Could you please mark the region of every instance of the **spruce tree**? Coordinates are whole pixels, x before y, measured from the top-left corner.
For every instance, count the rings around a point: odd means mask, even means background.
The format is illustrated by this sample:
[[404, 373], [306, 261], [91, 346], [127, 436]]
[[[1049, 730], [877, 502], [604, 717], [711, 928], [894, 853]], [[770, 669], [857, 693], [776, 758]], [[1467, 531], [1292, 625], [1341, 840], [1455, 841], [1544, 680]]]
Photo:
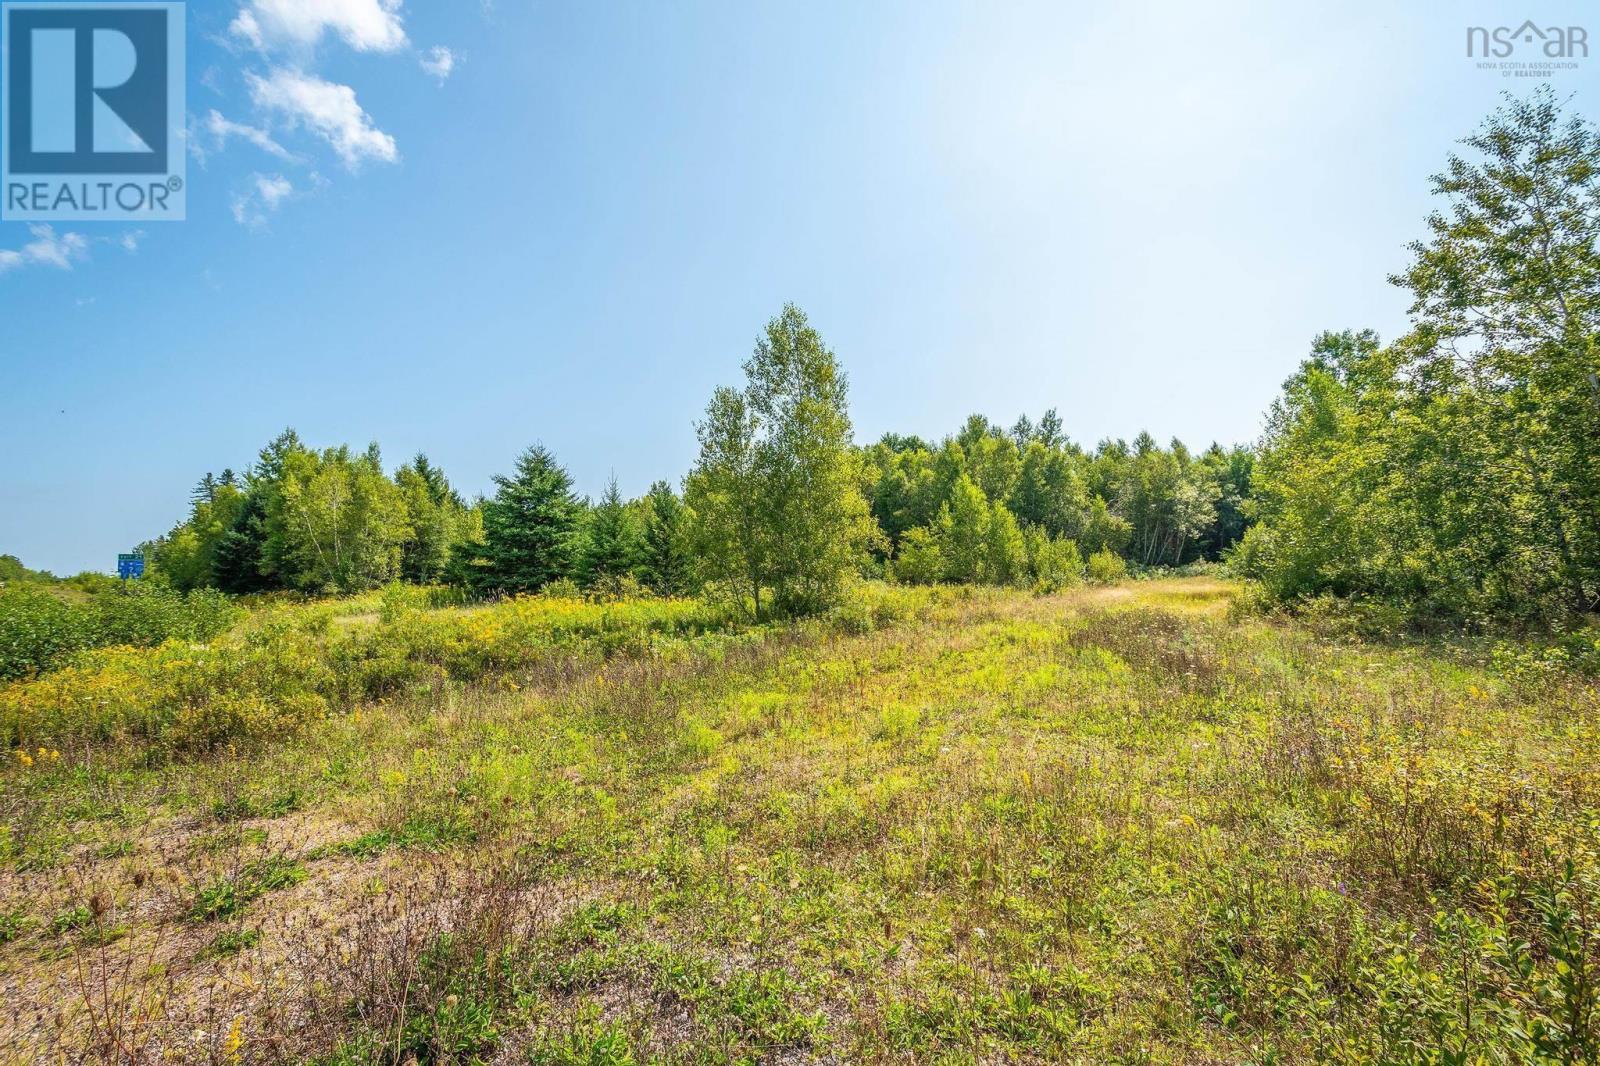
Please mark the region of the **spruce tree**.
[[620, 494], [613, 475], [601, 500], [591, 512], [583, 547], [582, 576], [587, 586], [614, 590], [624, 578], [632, 575], [638, 557], [639, 537], [635, 522]]
[[690, 512], [666, 481], [658, 481], [653, 484], [644, 500], [645, 512], [639, 563], [642, 580], [655, 592], [665, 596], [678, 595], [689, 591], [693, 561], [690, 553], [689, 528]]
[[582, 506], [572, 493], [570, 476], [542, 446], [533, 446], [518, 457], [515, 474], [495, 476], [496, 494], [484, 506], [484, 566], [474, 572], [481, 591], [528, 592], [573, 573]]
[[217, 543], [211, 565], [211, 582], [222, 591], [235, 594], [258, 592], [270, 587], [271, 581], [263, 572], [263, 547], [266, 539], [265, 522], [266, 513], [261, 494], [251, 491], [246, 494], [242, 508], [232, 524]]

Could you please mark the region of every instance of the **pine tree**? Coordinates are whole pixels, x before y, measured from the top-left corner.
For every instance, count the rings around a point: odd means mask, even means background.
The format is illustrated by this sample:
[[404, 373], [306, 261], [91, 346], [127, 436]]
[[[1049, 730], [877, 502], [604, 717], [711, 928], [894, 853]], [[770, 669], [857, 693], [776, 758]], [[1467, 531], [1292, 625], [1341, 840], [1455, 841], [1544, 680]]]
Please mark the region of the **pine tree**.
[[621, 496], [614, 475], [600, 501], [591, 512], [583, 545], [581, 572], [585, 585], [614, 592], [624, 578], [631, 577], [639, 555], [639, 533], [634, 520]]
[[688, 542], [691, 513], [666, 481], [656, 481], [644, 499], [644, 518], [639, 563], [642, 580], [656, 593], [667, 596], [683, 594], [690, 590], [692, 560]]
[[249, 492], [237, 517], [218, 542], [212, 560], [211, 581], [220, 590], [235, 594], [262, 591], [271, 585], [262, 569], [265, 532], [265, 510], [260, 494]]
[[519, 456], [513, 476], [496, 475], [497, 494], [484, 505], [483, 567], [474, 568], [475, 582], [482, 591], [533, 592], [556, 579], [573, 575], [582, 505], [572, 494], [570, 476], [542, 446], [533, 446]]

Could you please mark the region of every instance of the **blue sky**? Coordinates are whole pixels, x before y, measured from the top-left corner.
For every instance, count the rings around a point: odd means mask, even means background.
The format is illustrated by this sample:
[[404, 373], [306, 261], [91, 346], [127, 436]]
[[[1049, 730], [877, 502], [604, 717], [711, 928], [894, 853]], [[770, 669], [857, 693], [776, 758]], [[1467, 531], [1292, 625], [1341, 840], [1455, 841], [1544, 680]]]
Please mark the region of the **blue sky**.
[[[1055, 406], [1077, 441], [1150, 432], [1200, 445], [1253, 440], [1277, 388], [1322, 328], [1404, 328], [1406, 298], [1387, 283], [1430, 207], [1426, 178], [1504, 92], [1536, 84], [1476, 68], [1464, 53], [1467, 25], [1521, 23], [1600, 25], [1581, 5], [1428, 4], [553, 3], [505, 0], [191, 0], [187, 89], [192, 131], [186, 223], [0, 225], [0, 548], [55, 572], [114, 568], [116, 552], [172, 526], [204, 471], [246, 467], [264, 441], [291, 424], [312, 444], [380, 442], [391, 467], [423, 449], [470, 495], [535, 440], [553, 449], [590, 495], [614, 472], [626, 493], [684, 473], [694, 458], [693, 422], [716, 384], [733, 383], [759, 329], [788, 299], [803, 306], [848, 368], [858, 440], [893, 430], [939, 436], [976, 411], [1005, 422]], [[1600, 54], [1555, 82], [1592, 116]]]

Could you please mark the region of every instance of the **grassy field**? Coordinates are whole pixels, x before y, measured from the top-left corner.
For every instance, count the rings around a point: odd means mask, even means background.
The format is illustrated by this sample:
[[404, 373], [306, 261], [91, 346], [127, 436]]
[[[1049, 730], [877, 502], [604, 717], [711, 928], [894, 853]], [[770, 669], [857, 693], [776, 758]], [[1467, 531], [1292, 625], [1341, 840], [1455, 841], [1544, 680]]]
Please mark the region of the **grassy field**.
[[368, 599], [255, 614], [224, 642], [94, 653], [66, 670], [0, 689], [0, 726], [19, 742], [0, 778], [0, 1061], [421, 1063], [840, 1062], [1594, 1062], [1600, 1054], [1600, 700], [1593, 682], [1480, 646], [1354, 644], [1231, 611], [1235, 585], [1194, 577], [1041, 596], [987, 590], [877, 591], [855, 607], [804, 627], [751, 629], [689, 600], [596, 605], [534, 600], [478, 609]]

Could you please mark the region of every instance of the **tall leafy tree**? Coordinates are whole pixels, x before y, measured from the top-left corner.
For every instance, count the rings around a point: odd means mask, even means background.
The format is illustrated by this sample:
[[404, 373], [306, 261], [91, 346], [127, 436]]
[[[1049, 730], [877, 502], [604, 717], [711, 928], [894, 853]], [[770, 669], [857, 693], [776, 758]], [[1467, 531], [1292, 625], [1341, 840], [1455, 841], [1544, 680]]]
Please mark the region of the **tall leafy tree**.
[[292, 586], [310, 591], [333, 589], [348, 591], [368, 588], [398, 576], [402, 545], [410, 534], [405, 505], [399, 489], [385, 474], [376, 444], [360, 454], [352, 453], [346, 445], [315, 452], [300, 447], [284, 457], [280, 476], [269, 499], [266, 521], [268, 547], [281, 572]]
[[745, 366], [745, 390], [718, 389], [699, 428], [700, 458], [687, 484], [686, 496], [697, 517], [697, 541], [709, 575], [748, 597], [757, 618], [763, 614], [762, 593], [770, 588], [772, 606], [783, 614], [805, 613], [829, 606], [879, 535], [861, 490], [860, 460], [851, 443], [846, 380], [834, 356], [800, 310], [791, 304], [770, 322]]
[[395, 481], [405, 505], [410, 533], [402, 545], [400, 567], [401, 576], [410, 582], [427, 583], [439, 580], [446, 570], [452, 547], [467, 538], [467, 509], [441, 469], [431, 463], [424, 454], [420, 454], [396, 472]]
[[997, 500], [990, 504], [985, 543], [985, 576], [990, 583], [998, 585], [1019, 585], [1027, 574], [1027, 552], [1022, 530], [1015, 518], [1003, 502]]
[[929, 527], [917, 527], [905, 531], [899, 543], [892, 567], [893, 576], [900, 581], [913, 584], [932, 584], [942, 579], [945, 572], [945, 563], [937, 535]]
[[1449, 206], [1428, 218], [1429, 238], [1413, 245], [1413, 264], [1393, 280], [1412, 290], [1414, 330], [1385, 348], [1369, 335], [1324, 335], [1274, 407], [1252, 478], [1259, 521], [1239, 546], [1239, 563], [1284, 600], [1324, 592], [1382, 597], [1426, 616], [1471, 620], [1489, 616], [1549, 617], [1562, 611], [1594, 609], [1600, 596], [1600, 313], [1600, 135], [1581, 119], [1566, 116], [1548, 89], [1521, 100], [1509, 99], [1465, 142], [1471, 153], [1452, 157], [1433, 185]]
[[939, 546], [945, 567], [945, 577], [953, 582], [974, 583], [985, 581], [989, 573], [989, 525], [991, 514], [987, 499], [970, 478], [963, 474], [956, 481], [949, 498], [941, 508], [936, 525]]
[[[1465, 142], [1473, 156], [1452, 155], [1432, 184], [1450, 207], [1429, 217], [1430, 239], [1413, 244], [1414, 264], [1393, 280], [1411, 290], [1419, 335], [1400, 371], [1415, 382], [1457, 396], [1471, 393], [1471, 421], [1454, 426], [1470, 434], [1487, 429], [1499, 452], [1482, 458], [1517, 470], [1537, 499], [1525, 533], [1551, 560], [1550, 577], [1574, 608], [1591, 609], [1600, 595], [1600, 377], [1600, 131], [1576, 115], [1566, 115], [1551, 88], [1543, 87], [1523, 101], [1510, 97]], [[1438, 411], [1442, 431], [1453, 422]]]

